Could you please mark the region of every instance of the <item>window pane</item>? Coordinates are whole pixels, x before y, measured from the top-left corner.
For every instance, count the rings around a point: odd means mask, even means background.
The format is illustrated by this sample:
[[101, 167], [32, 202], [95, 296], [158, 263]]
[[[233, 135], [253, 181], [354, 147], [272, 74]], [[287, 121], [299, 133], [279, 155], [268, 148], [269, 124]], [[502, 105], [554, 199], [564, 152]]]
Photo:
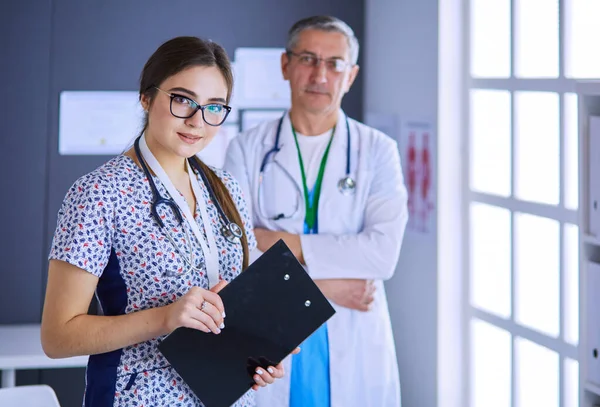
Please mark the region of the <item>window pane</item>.
[[565, 359], [564, 376], [564, 407], [579, 407], [579, 370], [578, 372], [579, 366], [577, 361], [568, 358]]
[[484, 90], [471, 90], [470, 176], [470, 185], [472, 190], [507, 197], [511, 195], [511, 110], [510, 93], [506, 91]]
[[560, 171], [559, 164], [560, 155], [559, 146], [559, 103], [558, 94], [546, 92], [515, 92], [515, 99], [515, 157], [515, 173], [516, 195], [519, 199], [554, 205], [558, 205], [560, 188], [559, 175]]
[[564, 297], [564, 308], [563, 312], [564, 330], [564, 338], [567, 342], [577, 346], [579, 337], [579, 251], [579, 245], [578, 226], [571, 224], [564, 224], [564, 270], [563, 281], [564, 287], [563, 291]]
[[470, 378], [471, 384], [470, 407], [511, 407], [511, 334], [506, 331], [479, 320], [471, 320], [471, 367]]
[[572, 93], [566, 93], [564, 96], [564, 154], [564, 204], [567, 209], [578, 210], [578, 195], [579, 191], [578, 186], [578, 150], [579, 146], [578, 133], [578, 102], [577, 95]]
[[471, 58], [471, 76], [476, 77], [510, 77], [511, 62], [510, 43], [511, 39], [510, 26], [510, 0], [471, 0], [471, 30], [470, 34]]
[[516, 407], [530, 407], [534, 406], [547, 407], [559, 407], [559, 359], [557, 353], [549, 349], [522, 338], [516, 338], [515, 343], [516, 385]]
[[515, 14], [515, 76], [531, 78], [553, 78], [558, 77], [559, 71], [558, 49], [559, 37], [559, 11], [558, 0], [515, 0], [516, 9]]
[[558, 221], [527, 214], [515, 213], [515, 276], [516, 288], [515, 292], [516, 306], [515, 314], [517, 322], [551, 336], [558, 337], [559, 333], [559, 227]]
[[570, 0], [565, 2], [565, 74], [568, 78], [596, 78], [600, 77], [600, 54], [597, 50], [597, 40], [600, 36], [600, 1], [596, 0]]
[[478, 203], [471, 203], [470, 231], [471, 275], [471, 304], [476, 307], [498, 315], [505, 318], [509, 318], [511, 313], [511, 223], [510, 212], [506, 209]]

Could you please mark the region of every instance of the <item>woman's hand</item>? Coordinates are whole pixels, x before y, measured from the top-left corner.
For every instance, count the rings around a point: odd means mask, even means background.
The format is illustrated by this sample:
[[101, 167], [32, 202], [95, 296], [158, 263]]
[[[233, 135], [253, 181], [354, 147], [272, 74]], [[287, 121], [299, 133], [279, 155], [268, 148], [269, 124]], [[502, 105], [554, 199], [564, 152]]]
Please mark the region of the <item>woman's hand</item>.
[[[284, 376], [285, 372], [283, 365], [283, 363], [279, 363], [276, 367], [270, 366], [266, 369], [259, 367], [255, 371], [256, 373], [253, 377], [255, 383], [252, 387], [253, 390], [256, 391], [261, 387], [265, 387], [269, 384], [274, 383], [275, 379], [281, 378]], [[296, 348], [295, 350], [291, 352], [292, 355], [300, 353], [300, 348]]]
[[167, 332], [171, 332], [177, 328], [184, 327], [200, 330], [207, 333], [210, 331], [218, 335], [225, 326], [224, 321], [225, 313], [223, 303], [217, 292], [221, 290], [227, 283], [222, 281], [210, 290], [206, 290], [199, 287], [193, 287], [182, 297], [177, 301], [165, 307], [165, 324]]

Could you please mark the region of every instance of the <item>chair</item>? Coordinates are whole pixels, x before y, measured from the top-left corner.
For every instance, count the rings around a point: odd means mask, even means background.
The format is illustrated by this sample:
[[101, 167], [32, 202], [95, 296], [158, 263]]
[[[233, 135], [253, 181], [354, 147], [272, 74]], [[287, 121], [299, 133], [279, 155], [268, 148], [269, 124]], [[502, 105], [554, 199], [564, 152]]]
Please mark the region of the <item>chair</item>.
[[55, 393], [51, 387], [47, 385], [28, 385], [26, 386], [21, 386], [5, 388], [0, 388], [0, 406], [5, 407], [61, 407]]

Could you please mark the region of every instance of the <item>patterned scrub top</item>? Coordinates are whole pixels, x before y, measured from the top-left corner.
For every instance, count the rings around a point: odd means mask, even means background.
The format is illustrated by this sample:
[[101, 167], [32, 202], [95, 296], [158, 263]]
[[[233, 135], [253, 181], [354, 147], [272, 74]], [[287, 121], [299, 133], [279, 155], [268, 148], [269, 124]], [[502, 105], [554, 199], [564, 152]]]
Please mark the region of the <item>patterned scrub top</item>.
[[[176, 251], [150, 213], [153, 196], [146, 176], [130, 157], [120, 155], [77, 180], [69, 190], [58, 214], [58, 220], [49, 258], [65, 261], [99, 277], [96, 294], [105, 315], [120, 315], [167, 305], [179, 299], [194, 285], [208, 289], [208, 279], [205, 272], [192, 271], [181, 256], [189, 256], [186, 234], [177, 223], [172, 211], [164, 205], [159, 206], [159, 213], [175, 242], [181, 243]], [[146, 407], [165, 406], [196, 407], [204, 406], [156, 348], [163, 337], [110, 352], [90, 356], [86, 374], [85, 407], [109, 406]], [[220, 232], [221, 221], [201, 177], [198, 176], [218, 249], [220, 279], [230, 281], [241, 272], [243, 252], [241, 243], [229, 243]], [[222, 170], [213, 169], [227, 187], [242, 217], [250, 251], [257, 246], [240, 185], [230, 174]], [[194, 261], [197, 265], [205, 256], [184, 218], [183, 224], [194, 244]], [[235, 403], [234, 407], [254, 407], [254, 393], [251, 389]], [[153, 177], [161, 196], [170, 196], [158, 178]], [[194, 215], [201, 230], [206, 236], [198, 205]]]

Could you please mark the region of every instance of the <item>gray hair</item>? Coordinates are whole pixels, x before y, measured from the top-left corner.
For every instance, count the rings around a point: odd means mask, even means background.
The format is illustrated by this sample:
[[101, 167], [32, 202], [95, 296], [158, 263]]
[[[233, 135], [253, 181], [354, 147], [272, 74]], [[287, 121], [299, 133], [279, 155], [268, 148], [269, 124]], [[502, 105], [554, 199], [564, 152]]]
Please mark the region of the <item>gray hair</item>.
[[286, 49], [289, 51], [293, 50], [297, 44], [300, 33], [303, 31], [311, 29], [329, 32], [337, 32], [342, 34], [347, 38], [350, 54], [350, 62], [354, 65], [357, 63], [359, 51], [359, 44], [354, 32], [350, 26], [341, 20], [337, 18], [329, 16], [313, 16], [301, 20], [295, 23], [288, 32], [288, 37]]

